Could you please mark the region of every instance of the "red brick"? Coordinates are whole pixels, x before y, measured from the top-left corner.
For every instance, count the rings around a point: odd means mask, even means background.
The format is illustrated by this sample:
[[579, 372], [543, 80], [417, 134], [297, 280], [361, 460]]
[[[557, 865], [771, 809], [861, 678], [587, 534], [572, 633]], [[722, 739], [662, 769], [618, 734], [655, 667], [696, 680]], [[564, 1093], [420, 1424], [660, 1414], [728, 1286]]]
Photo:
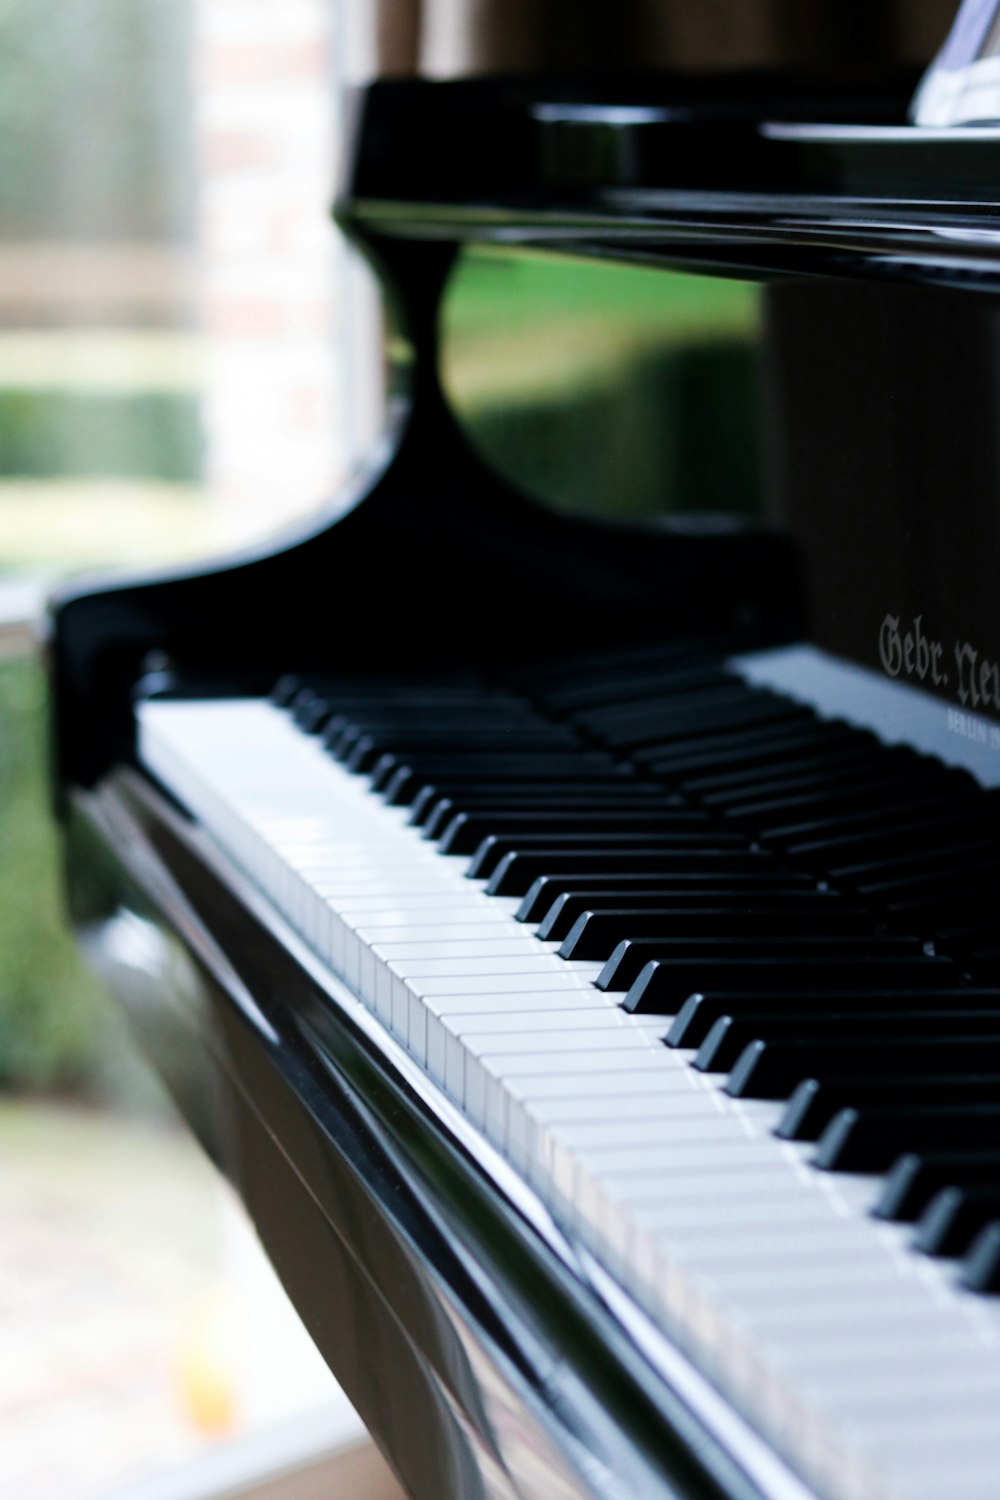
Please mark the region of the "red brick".
[[283, 336], [288, 326], [287, 309], [273, 297], [238, 296], [221, 293], [209, 298], [205, 313], [206, 331], [215, 338], [263, 339]]
[[202, 55], [197, 83], [200, 87], [211, 89], [236, 85], [288, 82], [297, 84], [328, 82], [330, 73], [329, 49], [325, 38], [282, 45], [219, 43], [206, 46]]
[[274, 142], [266, 130], [241, 130], [217, 128], [203, 132], [200, 138], [200, 153], [202, 169], [210, 173], [227, 173], [265, 170], [274, 160]]

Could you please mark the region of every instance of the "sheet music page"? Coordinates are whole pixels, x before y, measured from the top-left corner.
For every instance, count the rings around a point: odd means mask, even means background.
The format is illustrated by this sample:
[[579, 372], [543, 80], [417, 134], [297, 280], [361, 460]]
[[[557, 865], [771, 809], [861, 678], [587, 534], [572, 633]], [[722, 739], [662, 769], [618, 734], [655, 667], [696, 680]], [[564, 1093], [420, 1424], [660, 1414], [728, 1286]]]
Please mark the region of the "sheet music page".
[[963, 0], [946, 40], [921, 82], [911, 106], [911, 120], [918, 126], [933, 127], [1000, 122], [1000, 6], [996, 0]]

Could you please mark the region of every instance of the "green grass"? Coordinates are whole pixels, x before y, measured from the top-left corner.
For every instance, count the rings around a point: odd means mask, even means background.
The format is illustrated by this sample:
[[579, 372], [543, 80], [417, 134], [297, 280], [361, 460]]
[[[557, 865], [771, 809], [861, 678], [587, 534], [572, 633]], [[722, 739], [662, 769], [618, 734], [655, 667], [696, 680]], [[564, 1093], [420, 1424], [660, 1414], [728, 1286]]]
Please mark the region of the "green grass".
[[97, 984], [83, 966], [67, 930], [61, 902], [57, 837], [48, 802], [44, 729], [45, 682], [39, 664], [26, 660], [0, 660], [0, 905], [0, 1086], [60, 1089], [88, 1087], [100, 1072], [102, 1047], [107, 1032], [108, 1006]]
[[756, 320], [757, 288], [745, 282], [686, 274], [669, 274], [658, 268], [635, 265], [610, 265], [606, 262], [520, 250], [516, 253], [486, 247], [467, 251], [452, 280], [447, 297], [446, 324], [450, 335], [461, 339], [499, 330], [517, 331], [535, 328], [540, 321], [568, 321], [599, 314], [606, 321], [672, 330], [750, 330]]
[[757, 444], [759, 288], [749, 283], [690, 275], [671, 275], [657, 269], [493, 249], [470, 252], [456, 270], [444, 311], [443, 378], [453, 404], [478, 450], [491, 465], [528, 493], [561, 508], [624, 518], [691, 512], [755, 513], [758, 507], [760, 459]]

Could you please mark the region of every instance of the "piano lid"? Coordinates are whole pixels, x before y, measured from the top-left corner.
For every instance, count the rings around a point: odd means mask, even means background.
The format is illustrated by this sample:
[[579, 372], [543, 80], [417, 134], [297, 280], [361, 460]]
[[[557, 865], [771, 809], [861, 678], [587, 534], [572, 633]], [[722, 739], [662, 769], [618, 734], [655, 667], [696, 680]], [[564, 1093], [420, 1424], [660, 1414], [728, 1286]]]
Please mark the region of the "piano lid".
[[761, 75], [692, 78], [661, 75], [637, 82], [594, 85], [562, 80], [378, 81], [357, 97], [353, 162], [334, 212], [344, 229], [365, 236], [559, 245], [587, 253], [637, 255], [676, 264], [725, 268], [755, 277], [782, 274], [858, 275], [992, 289], [1000, 263], [996, 178], [1000, 126], [925, 129], [906, 120], [914, 80], [907, 75], [888, 87], [834, 88]]

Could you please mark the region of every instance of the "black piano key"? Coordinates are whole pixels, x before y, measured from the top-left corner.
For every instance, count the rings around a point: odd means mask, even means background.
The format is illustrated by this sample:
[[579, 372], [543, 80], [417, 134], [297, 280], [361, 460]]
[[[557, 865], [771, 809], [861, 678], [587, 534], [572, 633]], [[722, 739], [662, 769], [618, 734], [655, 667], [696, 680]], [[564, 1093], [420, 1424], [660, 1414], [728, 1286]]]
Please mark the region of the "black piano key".
[[479, 769], [477, 756], [470, 763], [463, 761], [461, 767], [430, 776], [422, 766], [407, 766], [387, 779], [379, 773], [379, 789], [390, 804], [408, 804], [412, 811], [412, 822], [425, 822], [439, 802], [461, 800], [465, 795], [515, 799], [524, 793], [528, 796], [588, 796], [668, 798], [681, 795], [619, 771], [618, 766], [612, 765], [589, 769], [585, 762], [581, 775], [548, 774], [544, 770], [526, 773], [512, 769], [515, 756], [505, 756], [503, 769]]
[[982, 854], [969, 864], [953, 864], [950, 878], [945, 878], [935, 870], [918, 869], [899, 875], [874, 873], [866, 882], [866, 892], [871, 900], [885, 907], [902, 911], [930, 907], [956, 897], [958, 893], [968, 892], [974, 896], [1000, 886], [1000, 850], [996, 850], [997, 858], [990, 858], [988, 853]]
[[[840, 898], [831, 894], [782, 884], [777, 880], [771, 889], [761, 890], [758, 884], [703, 889], [696, 892], [663, 886], [634, 892], [594, 888], [585, 891], [561, 893], [544, 915], [537, 934], [542, 939], [553, 941], [566, 938], [577, 920], [586, 912], [632, 910], [644, 913], [665, 910], [698, 912], [708, 907], [731, 912], [746, 913], [759, 909], [762, 903], [770, 909], [791, 912], [822, 911], [828, 906], [839, 906]], [[858, 921], [871, 922], [859, 914]], [[851, 910], [845, 902], [844, 910]]]
[[673, 692], [710, 691], [733, 681], [732, 676], [708, 659], [700, 662], [694, 659], [689, 666], [651, 667], [644, 672], [617, 671], [607, 675], [591, 677], [566, 687], [547, 690], [542, 701], [547, 710], [558, 715], [573, 714], [609, 704]]
[[872, 1212], [877, 1217], [896, 1222], [917, 1220], [939, 1190], [953, 1186], [991, 1184], [1000, 1181], [1000, 1150], [975, 1149], [970, 1151], [931, 1151], [909, 1152], [897, 1159], [888, 1173]]
[[472, 854], [488, 839], [502, 840], [506, 851], [512, 845], [519, 845], [525, 837], [532, 840], [551, 835], [555, 842], [567, 835], [600, 839], [614, 838], [621, 843], [637, 835], [645, 839], [661, 834], [668, 843], [675, 834], [703, 830], [709, 846], [719, 838], [704, 812], [696, 809], [662, 807], [658, 810], [645, 808], [635, 812], [620, 809], [592, 812], [585, 809], [468, 813], [456, 813], [440, 836], [439, 847], [443, 854]]
[[985, 831], [995, 827], [995, 814], [975, 797], [964, 795], [933, 799], [905, 784], [897, 795], [890, 795], [863, 810], [842, 813], [834, 810], [816, 817], [800, 816], [761, 821], [759, 828], [761, 834], [782, 847], [799, 852], [813, 848], [858, 848], [890, 851], [895, 848], [922, 847], [940, 835], [955, 836], [968, 830]]
[[786, 743], [813, 742], [817, 735], [808, 710], [786, 715], [783, 705], [776, 718], [771, 711], [776, 705], [769, 701], [759, 718], [749, 715], [742, 719], [729, 708], [709, 715], [700, 710], [689, 713], [680, 720], [662, 715], [659, 738], [642, 740], [650, 755], [658, 761], [691, 764], [692, 774], [699, 774], [692, 758], [702, 754], [708, 755], [724, 747], [735, 753], [749, 755], [766, 744], [774, 751]]
[[741, 729], [750, 723], [766, 726], [789, 725], [807, 720], [813, 711], [800, 705], [778, 700], [772, 703], [756, 705], [752, 713], [725, 712], [721, 710], [671, 725], [666, 718], [659, 722], [649, 721], [644, 730], [635, 729], [629, 734], [612, 735], [606, 734], [601, 737], [602, 743], [629, 754], [636, 762], [649, 765], [661, 763], [673, 751], [701, 740], [710, 730], [721, 736]]
[[[767, 748], [774, 757], [801, 752], [808, 754], [821, 747], [824, 753], [855, 744], [859, 737], [858, 732], [842, 721], [821, 722], [807, 711], [803, 716], [787, 721], [756, 723], [721, 730], [708, 726], [698, 739], [664, 753], [663, 761], [687, 761], [692, 755], [703, 754], [707, 757], [724, 750], [731, 771], [756, 765], [762, 767], [768, 763], [757, 755]], [[689, 769], [692, 776], [719, 774], [724, 768], [712, 767], [703, 774], [694, 763]], [[871, 736], [870, 743], [878, 743]]]
[[590, 910], [580, 915], [559, 951], [561, 957], [605, 961], [620, 943], [664, 939], [668, 949], [672, 941], [705, 936], [721, 942], [741, 937], [755, 939], [800, 937], [812, 940], [827, 936], [871, 934], [871, 918], [830, 900], [824, 907], [819, 897], [800, 911], [756, 899], [749, 910], [745, 899], [741, 907], [706, 902], [702, 908], [671, 909], [668, 902], [661, 911], [623, 910]]
[[764, 1011], [762, 1007], [758, 1013], [739, 1017], [725, 1016], [715, 1021], [698, 1051], [693, 1065], [699, 1070], [709, 1072], [730, 1071], [748, 1045], [757, 1040], [772, 1041], [785, 1039], [802, 1043], [848, 1040], [861, 1042], [894, 1039], [901, 1042], [932, 1037], [953, 1040], [966, 1035], [993, 1036], [1000, 1045], [1000, 1011], [957, 1012], [952, 1010], [916, 1012], [901, 1016], [896, 1012], [811, 1012], [806, 1016]]
[[815, 758], [825, 759], [831, 755], [833, 748], [828, 740], [811, 728], [794, 724], [781, 727], [782, 732], [759, 732], [753, 736], [742, 737], [731, 733], [715, 735], [697, 742], [689, 741], [669, 752], [644, 759], [644, 770], [686, 790], [694, 790], [709, 777], [757, 768], [766, 768], [773, 773], [777, 767], [805, 767]]
[[755, 958], [715, 957], [698, 965], [676, 958], [649, 961], [630, 987], [622, 1003], [625, 1009], [634, 1013], [676, 1015], [690, 996], [700, 993], [757, 991], [772, 995], [851, 986], [886, 989], [937, 989], [953, 984], [959, 974], [949, 960], [921, 957], [819, 957], [782, 960], [771, 956]]
[[408, 731], [398, 736], [364, 733], [346, 750], [335, 755], [352, 772], [364, 772], [372, 769], [388, 755], [407, 762], [417, 753], [447, 752], [453, 754], [463, 754], [467, 752], [539, 754], [566, 751], [574, 743], [568, 735], [565, 739], [548, 732], [541, 732], [533, 726], [522, 730], [507, 728], [496, 732], [486, 727], [455, 732], [430, 730], [420, 733]]
[[278, 707], [285, 708], [289, 706], [303, 685], [301, 677], [295, 671], [280, 675], [269, 696], [269, 702]]
[[1000, 981], [1000, 948], [984, 952], [976, 952], [968, 954], [963, 960], [963, 965], [968, 967], [970, 974], [979, 981], [989, 983], [995, 983]]
[[[637, 694], [632, 698], [623, 693], [612, 701], [580, 709], [572, 715], [574, 723], [595, 736], [614, 735], [637, 727], [641, 729], [650, 722], [687, 725], [694, 721], [707, 722], [715, 712], [723, 712], [727, 719], [752, 710], [755, 700], [748, 697], [746, 688], [733, 677], [722, 677], [709, 686], [664, 694], [662, 690]], [[769, 707], [779, 701], [771, 695], [762, 700]]]
[[548, 784], [532, 784], [519, 789], [508, 786], [485, 791], [481, 786], [472, 786], [467, 793], [456, 787], [445, 793], [429, 788], [415, 799], [411, 807], [410, 824], [423, 827], [428, 838], [439, 838], [452, 817], [460, 813], [553, 811], [608, 812], [619, 810], [632, 817], [640, 808], [652, 812], [662, 812], [681, 805], [672, 794], [636, 781], [626, 781], [619, 784], [583, 785], [566, 789]]
[[406, 805], [427, 784], [445, 779], [455, 782], [462, 778], [478, 782], [487, 777], [496, 782], [505, 781], [515, 784], [524, 779], [547, 780], [558, 785], [593, 779], [595, 775], [630, 778], [633, 772], [605, 752], [589, 750], [571, 754], [560, 752], [534, 753], [506, 752], [495, 747], [488, 751], [467, 752], [463, 754], [422, 754], [403, 757], [386, 753], [369, 772], [372, 789], [382, 792], [390, 805]]
[[[812, 960], [814, 964], [827, 965], [828, 983], [835, 978], [834, 964], [847, 959], [904, 960], [911, 955], [922, 955], [916, 962], [926, 962], [919, 940], [901, 936], [849, 936], [765, 937], [717, 938], [714, 942], [677, 940], [669, 943], [656, 939], [624, 940], [613, 952], [595, 983], [603, 990], [629, 990], [647, 964], [681, 965], [690, 970], [686, 954], [696, 959], [700, 947], [705, 949], [706, 966], [701, 979], [692, 972], [692, 981], [680, 997], [682, 1001], [696, 990], [719, 987], [716, 976], [723, 976], [722, 963], [768, 964], [775, 971], [774, 988], [788, 988], [793, 982], [802, 983], [803, 973], [792, 979], [797, 962]], [[738, 988], [734, 966], [728, 972], [732, 988]], [[814, 968], [811, 975], [816, 979], [822, 970]], [[779, 976], [786, 970], [784, 985]]]
[[467, 873], [470, 878], [488, 878], [509, 857], [535, 855], [547, 860], [550, 868], [561, 862], [563, 854], [579, 854], [586, 857], [625, 853], [671, 855], [690, 858], [693, 865], [710, 853], [737, 858], [748, 848], [743, 837], [680, 824], [676, 830], [664, 830], [648, 833], [548, 833], [487, 836], [476, 848]]
[[500, 861], [487, 883], [486, 894], [524, 896], [535, 881], [544, 876], [583, 876], [591, 880], [595, 877], [648, 875], [681, 877], [687, 882], [709, 874], [724, 878], [776, 869], [770, 856], [760, 851], [706, 848], [702, 847], [644, 852], [633, 847], [606, 850], [587, 849], [576, 852], [570, 849], [510, 852]]
[[859, 735], [857, 739], [849, 738], [830, 745], [816, 737], [804, 742], [809, 748], [809, 754], [803, 754], [795, 742], [788, 748], [776, 747], [769, 758], [702, 775], [696, 773], [684, 779], [685, 788], [708, 806], [724, 806], [729, 801], [772, 789], [776, 791], [797, 785], [811, 785], [830, 779], [848, 779], [855, 774], [864, 774], [880, 762], [884, 749], [865, 736]]
[[521, 700], [488, 687], [475, 688], [416, 683], [407, 686], [399, 685], [392, 691], [359, 691], [356, 685], [326, 685], [304, 681], [285, 703], [296, 723], [317, 715], [321, 723], [336, 718], [342, 726], [360, 719], [369, 719], [383, 724], [401, 722], [429, 712], [452, 715], [485, 714], [537, 719], [532, 709]]
[[1000, 912], [989, 919], [966, 923], [955, 926], [936, 925], [933, 930], [936, 949], [958, 957], [967, 955], [985, 957], [994, 954], [1000, 925]]
[[986, 1227], [976, 1238], [965, 1259], [964, 1265], [959, 1279], [962, 1286], [971, 1291], [996, 1294], [1000, 1291], [1000, 1224], [994, 1223]]
[[426, 698], [430, 695], [441, 697], [452, 696], [482, 698], [494, 696], [511, 696], [507, 689], [500, 687], [477, 674], [458, 671], [450, 671], [443, 673], [426, 672], [418, 676], [408, 673], [344, 674], [309, 672], [288, 675], [295, 676], [299, 687], [307, 687], [319, 693], [349, 700], [360, 705], [376, 703], [388, 704]]
[[[373, 731], [426, 725], [430, 715], [435, 725], [446, 722], [460, 726], [479, 721], [495, 724], [542, 724], [548, 722], [522, 700], [493, 690], [478, 691], [450, 691], [416, 686], [408, 693], [376, 698], [337, 692], [328, 693], [305, 688], [299, 697], [326, 704], [330, 717], [345, 726], [353, 724]], [[293, 704], [293, 712], [299, 701], [298, 697]]]
[[717, 692], [692, 694], [684, 700], [650, 701], [619, 705], [587, 714], [576, 715], [572, 721], [577, 728], [602, 743], [628, 753], [643, 746], [662, 745], [666, 754], [672, 745], [681, 741], [729, 732], [741, 733], [753, 728], [801, 721], [803, 712], [799, 706], [777, 698], [765, 698], [750, 704], [729, 689]]
[[769, 768], [750, 779], [746, 775], [735, 785], [701, 791], [687, 784], [690, 795], [696, 795], [701, 804], [734, 819], [764, 817], [775, 808], [809, 804], [815, 798], [876, 790], [894, 782], [901, 773], [891, 765], [886, 768], [868, 751], [862, 756], [846, 757], [841, 754], [813, 762], [808, 769], [798, 765], [782, 775], [779, 768]]
[[875, 821], [885, 819], [887, 826], [897, 808], [911, 808], [927, 801], [921, 777], [887, 773], [882, 776], [849, 778], [840, 785], [826, 785], [770, 796], [764, 799], [733, 800], [722, 809], [729, 820], [756, 830], [761, 837], [780, 842], [786, 828], [794, 822], [797, 828], [846, 828], [848, 819], [853, 816]]
[[[939, 841], [946, 838], [950, 848], [955, 840], [959, 861], [968, 852], [973, 853], [991, 831], [972, 811], [966, 818], [956, 819], [946, 814], [903, 820], [889, 829], [880, 829], [862, 834], [796, 837], [780, 840], [780, 847], [789, 859], [835, 878], [837, 871], [849, 863], [856, 864], [871, 860], [895, 860], [902, 867], [912, 855], [926, 859], [933, 856]], [[959, 841], [968, 838], [968, 844]]]
[[824, 871], [824, 878], [882, 909], [887, 909], [893, 890], [918, 877], [942, 892], [947, 892], [955, 880], [955, 870], [972, 869], [985, 860], [995, 869], [1000, 852], [997, 839], [989, 833], [969, 841], [926, 849], [861, 861], [853, 859], [828, 863]]
[[813, 1161], [824, 1170], [873, 1173], [886, 1171], [900, 1155], [908, 1151], [981, 1148], [1000, 1149], [1000, 1104], [965, 1107], [885, 1108], [846, 1108], [837, 1114], [821, 1135]]
[[666, 894], [702, 904], [707, 895], [741, 896], [749, 902], [757, 896], [765, 898], [788, 893], [808, 897], [818, 893], [814, 882], [805, 872], [783, 872], [756, 859], [752, 872], [668, 874], [634, 872], [596, 876], [585, 874], [540, 876], [530, 887], [515, 915], [520, 922], [541, 922], [558, 901], [614, 896], [616, 902], [627, 903], [632, 894], [659, 898]]
[[846, 731], [832, 743], [815, 737], [809, 755], [796, 755], [794, 746], [784, 751], [779, 746], [770, 761], [689, 778], [686, 783], [706, 804], [721, 807], [735, 800], [763, 799], [791, 792], [900, 773], [908, 775], [925, 770], [929, 762], [907, 746], [885, 747], [867, 733]]
[[959, 921], [976, 920], [991, 921], [1000, 909], [1000, 874], [993, 871], [979, 877], [956, 871], [948, 891], [942, 889], [943, 882], [933, 882], [934, 889], [927, 894], [896, 896], [881, 902], [873, 895], [867, 899], [884, 910], [889, 920], [899, 925], [909, 922], [912, 930], [945, 932], [951, 924]]
[[979, 1037], [909, 1040], [891, 1038], [875, 1041], [818, 1040], [807, 1042], [780, 1040], [750, 1042], [731, 1071], [724, 1090], [733, 1097], [786, 1100], [801, 1081], [811, 1077], [903, 1077], [938, 1072], [951, 1075], [966, 1072], [1000, 1072], [1000, 1040], [989, 1034]]
[[462, 717], [425, 711], [415, 722], [398, 719], [381, 724], [365, 718], [359, 720], [335, 714], [326, 721], [321, 736], [323, 745], [334, 758], [348, 763], [362, 745], [375, 747], [377, 752], [424, 749], [460, 752], [466, 748], [571, 750], [578, 743], [568, 729], [558, 731], [531, 717], [518, 721], [506, 716], [499, 718], [479, 712]]
[[621, 671], [684, 669], [694, 662], [714, 663], [720, 670], [724, 670], [724, 649], [717, 644], [695, 639], [674, 639], [648, 643], [636, 643], [600, 651], [572, 652], [540, 662], [535, 661], [509, 671], [509, 678], [519, 688], [545, 701], [548, 693], [562, 688], [574, 678], [584, 683], [600, 680], [614, 680]]
[[949, 1009], [983, 1012], [1000, 1011], [1000, 989], [980, 989], [958, 986], [953, 988], [882, 990], [869, 988], [833, 990], [828, 987], [812, 991], [797, 989], [769, 994], [751, 991], [694, 993], [687, 998], [668, 1031], [666, 1039], [669, 1046], [696, 1047], [702, 1043], [715, 1022], [725, 1016], [740, 1017], [766, 1012], [807, 1019], [818, 1012], [855, 1012], [862, 1015], [872, 1012], [897, 1015], [903, 1024], [908, 1015]]
[[1000, 1075], [962, 1074], [952, 1077], [927, 1076], [907, 1078], [851, 1079], [830, 1078], [805, 1080], [798, 1085], [788, 1102], [775, 1132], [782, 1139], [806, 1141], [817, 1140], [832, 1118], [843, 1108], [879, 1105], [950, 1105], [990, 1103], [1000, 1099]]
[[917, 1228], [913, 1243], [915, 1248], [929, 1255], [954, 1257], [965, 1253], [973, 1240], [987, 1225], [1000, 1220], [1000, 1180], [991, 1186], [947, 1188], [938, 1193], [925, 1210]]
[[318, 696], [309, 688], [302, 688], [294, 696], [288, 705], [294, 723], [306, 733], [317, 733], [325, 724], [329, 718], [331, 709], [326, 699]]

